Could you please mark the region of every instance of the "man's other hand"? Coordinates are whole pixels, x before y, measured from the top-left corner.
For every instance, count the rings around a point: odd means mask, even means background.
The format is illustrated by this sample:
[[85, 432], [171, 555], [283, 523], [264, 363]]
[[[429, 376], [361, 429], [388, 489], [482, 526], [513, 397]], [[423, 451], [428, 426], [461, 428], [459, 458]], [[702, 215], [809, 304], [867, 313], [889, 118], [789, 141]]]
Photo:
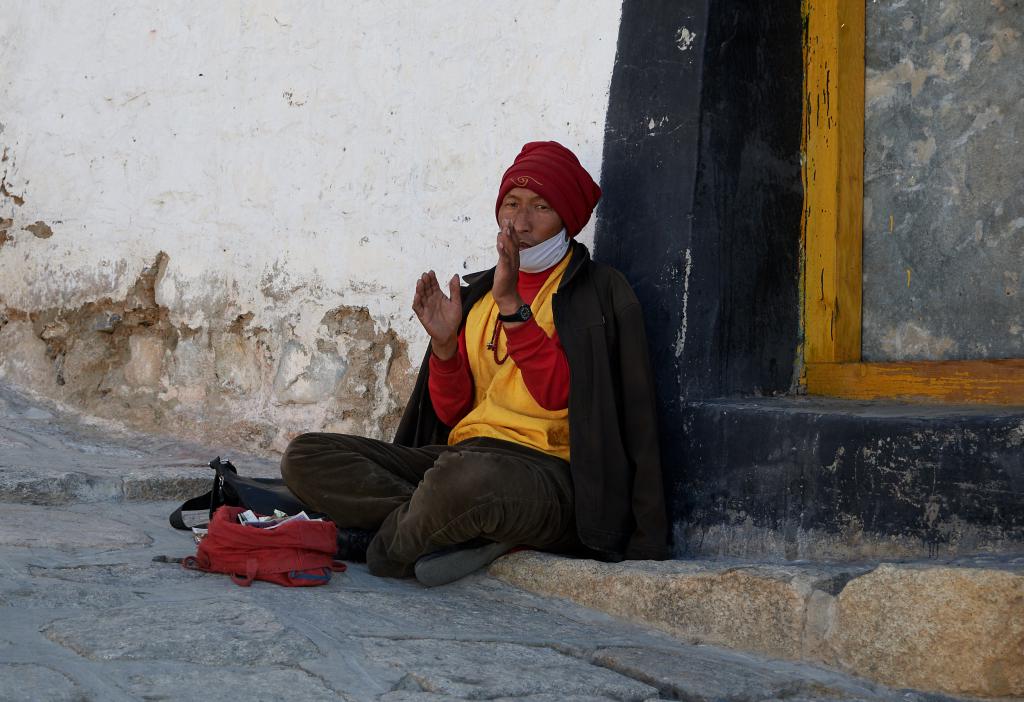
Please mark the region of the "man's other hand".
[[430, 336], [433, 353], [443, 360], [449, 359], [457, 352], [459, 327], [462, 317], [462, 306], [460, 285], [458, 275], [453, 276], [448, 284], [450, 296], [444, 295], [433, 270], [422, 274], [417, 283], [412, 307], [421, 324]]

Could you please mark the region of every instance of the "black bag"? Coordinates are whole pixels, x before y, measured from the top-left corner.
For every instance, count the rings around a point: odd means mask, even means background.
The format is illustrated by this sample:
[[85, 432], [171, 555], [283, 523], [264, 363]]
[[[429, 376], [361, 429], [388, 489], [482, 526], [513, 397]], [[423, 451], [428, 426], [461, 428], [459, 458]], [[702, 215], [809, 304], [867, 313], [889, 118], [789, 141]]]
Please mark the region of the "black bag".
[[186, 525], [182, 516], [182, 512], [207, 510], [211, 519], [215, 510], [222, 505], [241, 506], [263, 515], [270, 515], [276, 509], [291, 515], [305, 510], [311, 517], [317, 516], [289, 490], [282, 479], [266, 478], [247, 478], [239, 476], [235, 467], [230, 461], [223, 461], [219, 456], [208, 463], [215, 472], [213, 487], [210, 492], [186, 501], [170, 515], [169, 520], [172, 527], [181, 530], [191, 530], [191, 526]]

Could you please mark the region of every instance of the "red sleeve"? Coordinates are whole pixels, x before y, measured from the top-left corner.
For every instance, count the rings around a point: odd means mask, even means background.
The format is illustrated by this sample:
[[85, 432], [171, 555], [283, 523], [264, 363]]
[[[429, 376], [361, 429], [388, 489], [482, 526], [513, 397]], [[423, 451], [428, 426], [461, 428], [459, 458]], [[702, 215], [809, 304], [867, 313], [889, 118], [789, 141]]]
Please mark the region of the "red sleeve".
[[428, 387], [433, 407], [439, 419], [447, 426], [453, 427], [472, 409], [473, 393], [473, 382], [469, 366], [464, 330], [459, 333], [457, 353], [447, 360], [442, 360], [432, 353], [429, 362], [429, 374]]
[[520, 370], [528, 390], [538, 404], [543, 408], [550, 411], [560, 410], [568, 407], [569, 388], [569, 369], [566, 355], [558, 338], [557, 330], [550, 338], [533, 318], [525, 323], [512, 329], [504, 328], [507, 337], [509, 353]]

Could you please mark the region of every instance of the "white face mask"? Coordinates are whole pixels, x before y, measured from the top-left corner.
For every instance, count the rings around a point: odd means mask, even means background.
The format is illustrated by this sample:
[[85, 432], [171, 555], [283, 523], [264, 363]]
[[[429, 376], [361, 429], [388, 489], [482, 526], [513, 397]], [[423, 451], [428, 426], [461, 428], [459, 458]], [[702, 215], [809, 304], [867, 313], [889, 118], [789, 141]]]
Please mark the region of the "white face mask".
[[543, 271], [556, 265], [565, 255], [569, 247], [569, 239], [564, 228], [558, 234], [541, 243], [520, 251], [520, 270], [530, 273], [535, 273]]

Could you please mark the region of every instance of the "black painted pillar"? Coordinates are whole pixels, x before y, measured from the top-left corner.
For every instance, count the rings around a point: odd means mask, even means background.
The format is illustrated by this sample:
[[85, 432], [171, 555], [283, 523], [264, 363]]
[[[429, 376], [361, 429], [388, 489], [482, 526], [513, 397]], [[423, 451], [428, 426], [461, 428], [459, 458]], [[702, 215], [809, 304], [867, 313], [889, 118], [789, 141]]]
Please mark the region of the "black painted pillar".
[[607, 117], [602, 172], [603, 198], [599, 212], [595, 256], [624, 272], [643, 303], [659, 394], [662, 449], [673, 517], [678, 517], [686, 471], [685, 403], [716, 397], [786, 393], [790, 389], [798, 340], [798, 253], [802, 194], [799, 165], [802, 81], [802, 26], [799, 0], [762, 3], [721, 0], [624, 1]]

